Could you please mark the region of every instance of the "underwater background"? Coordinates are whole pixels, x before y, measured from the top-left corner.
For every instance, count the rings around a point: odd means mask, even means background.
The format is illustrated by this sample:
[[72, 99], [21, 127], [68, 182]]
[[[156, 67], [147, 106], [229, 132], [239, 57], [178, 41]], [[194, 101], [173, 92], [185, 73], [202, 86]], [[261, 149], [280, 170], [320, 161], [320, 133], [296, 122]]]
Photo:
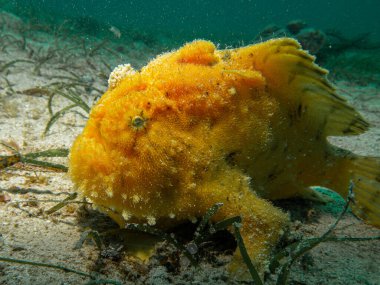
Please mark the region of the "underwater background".
[[[218, 1], [109, 1], [44, 1], [31, 0], [27, 1], [0, 1], [2, 9], [13, 13], [37, 28], [67, 31], [75, 35], [86, 37], [90, 41], [94, 39], [109, 41], [118, 46], [119, 52], [132, 43], [136, 50], [153, 49], [155, 54], [173, 49], [195, 39], [204, 39], [213, 41], [221, 48], [241, 46], [277, 37], [288, 36], [297, 38], [306, 50], [317, 56], [317, 61], [329, 68], [333, 77], [337, 69], [341, 73], [336, 76], [348, 76], [352, 80], [361, 81], [367, 77], [377, 85], [379, 79], [380, 67], [380, 57], [377, 51], [380, 44], [380, 22], [378, 18], [380, 2], [375, 0], [351, 1], [338, 0], [334, 1], [288, 1], [284, 0], [258, 1], [243, 0], [239, 1], [222, 0]], [[137, 67], [144, 65], [146, 61], [137, 62]]]
[[[20, 1], [0, 0], [0, 285], [7, 284], [245, 284], [229, 278], [224, 266], [228, 261], [236, 244], [230, 235], [223, 233], [214, 237], [201, 254], [201, 266], [195, 268], [187, 263], [177, 247], [166, 241], [157, 244], [152, 258], [144, 262], [129, 256], [136, 255], [144, 259], [139, 249], [150, 250], [158, 240], [150, 237], [117, 232], [117, 225], [73, 194], [73, 186], [67, 176], [67, 154], [76, 136], [81, 133], [91, 107], [107, 89], [107, 81], [110, 73], [118, 64], [131, 63], [137, 70], [161, 53], [173, 50], [194, 39], [212, 40], [219, 48], [237, 47], [285, 36], [296, 38], [305, 49], [317, 57], [316, 62], [330, 71], [328, 77], [337, 89], [337, 93], [349, 101], [371, 124], [370, 131], [358, 137], [331, 138], [330, 142], [359, 154], [380, 156], [380, 1], [374, 0], [311, 0], [305, 1], [275, 0], [151, 1], [78, 1], [38, 0]], [[378, 257], [380, 251], [379, 230], [361, 223], [350, 213], [346, 213], [334, 232], [341, 242], [322, 242], [298, 259], [292, 266], [288, 280], [290, 284], [380, 284]], [[330, 192], [325, 192], [334, 199], [325, 205], [301, 200], [279, 202], [278, 206], [290, 212], [292, 223], [289, 236], [280, 243], [278, 251], [303, 239], [322, 236], [337, 219], [345, 205], [345, 200]], [[194, 232], [194, 224], [174, 230], [179, 239], [185, 243]], [[278, 284], [276, 272], [266, 275], [265, 284]]]
[[37, 18], [41, 21], [45, 20], [58, 24], [65, 19], [82, 22], [89, 32], [97, 33], [108, 31], [107, 26], [114, 26], [122, 30], [129, 29], [135, 29], [147, 33], [154, 37], [164, 36], [181, 41], [188, 41], [197, 38], [208, 39], [226, 45], [245, 42], [252, 42], [256, 35], [268, 25], [273, 24], [284, 26], [290, 21], [300, 19], [305, 21], [311, 26], [322, 30], [331, 29], [336, 29], [346, 35], [355, 36], [362, 33], [369, 33], [371, 38], [380, 39], [380, 24], [378, 12], [380, 8], [380, 2], [375, 0], [349, 0], [322, 1], [314, 0], [305, 1], [273, 0], [264, 1], [244, 0], [235, 1], [223, 0], [217, 0], [207, 1], [195, 0], [139, 1], [119, 1], [115, 0], [99, 1], [94, 0], [84, 1], [60, 1], [56, 0], [46, 1], [30, 0], [28, 1], [2, 1], [4, 8], [26, 18]]

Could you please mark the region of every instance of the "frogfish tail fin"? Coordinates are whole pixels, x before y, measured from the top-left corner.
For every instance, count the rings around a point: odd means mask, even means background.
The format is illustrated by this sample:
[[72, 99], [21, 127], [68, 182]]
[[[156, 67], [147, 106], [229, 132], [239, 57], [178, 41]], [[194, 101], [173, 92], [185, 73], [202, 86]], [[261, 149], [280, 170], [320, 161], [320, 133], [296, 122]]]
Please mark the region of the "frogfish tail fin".
[[380, 157], [374, 157], [356, 156], [356, 155], [345, 161], [345, 173], [341, 173], [341, 178], [345, 178], [347, 187], [344, 189], [343, 187], [335, 189], [345, 198], [348, 194], [348, 185], [352, 180], [353, 184], [353, 203], [351, 204], [351, 208], [354, 214], [366, 222], [380, 228]]

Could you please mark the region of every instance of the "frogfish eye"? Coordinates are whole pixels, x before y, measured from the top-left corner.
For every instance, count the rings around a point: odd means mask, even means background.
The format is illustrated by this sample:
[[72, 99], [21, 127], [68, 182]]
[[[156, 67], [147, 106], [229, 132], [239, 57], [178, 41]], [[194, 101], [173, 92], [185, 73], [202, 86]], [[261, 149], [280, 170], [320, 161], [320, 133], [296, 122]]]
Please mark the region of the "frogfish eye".
[[145, 127], [147, 119], [146, 119], [141, 116], [134, 116], [131, 120], [131, 127], [137, 130], [143, 129]]

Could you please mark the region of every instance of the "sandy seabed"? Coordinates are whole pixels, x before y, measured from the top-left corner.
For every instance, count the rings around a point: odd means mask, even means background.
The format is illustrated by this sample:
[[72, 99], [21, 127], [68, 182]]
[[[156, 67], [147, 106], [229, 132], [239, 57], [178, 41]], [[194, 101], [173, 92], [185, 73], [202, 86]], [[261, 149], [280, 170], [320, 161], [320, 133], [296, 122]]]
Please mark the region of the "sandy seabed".
[[[201, 260], [201, 266], [193, 267], [182, 261], [174, 249], [165, 243], [160, 243], [151, 260], [143, 263], [124, 253], [125, 245], [117, 239], [108, 237], [100, 254], [95, 242], [85, 242], [81, 247], [75, 246], [84, 232], [90, 229], [100, 231], [115, 230], [116, 226], [111, 220], [83, 204], [70, 204], [48, 216], [46, 211], [71, 194], [74, 189], [66, 173], [27, 165], [18, 164], [0, 171], [0, 256], [46, 263], [57, 264], [84, 272], [97, 272], [101, 278], [120, 281], [125, 284], [241, 284], [236, 281], [230, 280], [224, 266], [230, 258], [230, 251], [213, 252]], [[52, 116], [48, 107], [49, 97], [57, 90], [67, 94], [81, 94], [81, 98], [89, 105], [106, 89], [108, 72], [118, 64], [129, 62], [138, 68], [163, 50], [149, 47], [142, 42], [131, 42], [121, 48], [117, 45], [90, 38], [77, 37], [32, 28], [10, 14], [0, 13], [0, 21], [2, 25], [0, 48], [0, 140], [24, 154], [54, 148], [69, 148], [75, 137], [81, 132], [86, 120], [87, 113], [78, 107], [60, 117], [44, 136], [45, 127]], [[290, 284], [380, 284], [379, 256], [380, 250], [380, 240], [360, 242], [324, 242], [293, 264], [290, 277]], [[334, 82], [339, 94], [347, 98], [372, 125], [370, 131], [358, 137], [342, 138], [330, 138], [333, 143], [359, 154], [376, 156], [380, 155], [380, 90], [374, 85], [362, 87], [345, 81]], [[290, 236], [295, 240], [304, 237], [321, 236], [335, 220], [344, 204], [342, 199], [323, 205], [297, 200], [284, 202], [280, 205], [291, 212], [293, 219]], [[90, 278], [56, 269], [0, 261], [0, 284], [86, 284]], [[352, 214], [346, 214], [336, 230], [337, 236], [354, 237], [379, 236], [380, 231], [359, 221]], [[55, 95], [52, 100], [52, 110], [53, 114], [72, 103], [61, 95]], [[0, 146], [0, 155], [11, 155], [12, 151], [4, 146]], [[67, 163], [65, 158], [51, 160], [63, 164]]]

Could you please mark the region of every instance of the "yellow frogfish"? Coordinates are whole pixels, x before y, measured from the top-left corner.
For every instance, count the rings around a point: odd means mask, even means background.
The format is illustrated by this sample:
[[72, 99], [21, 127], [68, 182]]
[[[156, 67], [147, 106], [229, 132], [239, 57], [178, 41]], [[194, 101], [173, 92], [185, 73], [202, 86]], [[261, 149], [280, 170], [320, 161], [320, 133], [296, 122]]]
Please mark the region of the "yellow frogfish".
[[[314, 64], [315, 58], [301, 48], [297, 41], [289, 38], [281, 38], [234, 49], [217, 50], [212, 42], [201, 40], [193, 41], [174, 51], [160, 55], [138, 71], [127, 65], [118, 66], [110, 76], [109, 88], [92, 109], [89, 119], [82, 133], [76, 139], [71, 149], [69, 165], [69, 175], [80, 193], [122, 225], [129, 222], [138, 222], [165, 228], [203, 216], [212, 205], [223, 202], [223, 207], [211, 218], [214, 222], [238, 215], [242, 218], [241, 233], [250, 256], [258, 267], [262, 269], [289, 221], [287, 214], [271, 204], [270, 200], [297, 197], [320, 199], [319, 194], [308, 187], [318, 185], [332, 189], [345, 198], [351, 180], [355, 185], [354, 213], [369, 223], [380, 227], [380, 159], [360, 156], [327, 143], [327, 136], [357, 135], [366, 131], [369, 125], [357, 111], [336, 94], [334, 88], [326, 78], [327, 71]], [[237, 249], [230, 264], [231, 271], [238, 277], [246, 274], [246, 267]]]

